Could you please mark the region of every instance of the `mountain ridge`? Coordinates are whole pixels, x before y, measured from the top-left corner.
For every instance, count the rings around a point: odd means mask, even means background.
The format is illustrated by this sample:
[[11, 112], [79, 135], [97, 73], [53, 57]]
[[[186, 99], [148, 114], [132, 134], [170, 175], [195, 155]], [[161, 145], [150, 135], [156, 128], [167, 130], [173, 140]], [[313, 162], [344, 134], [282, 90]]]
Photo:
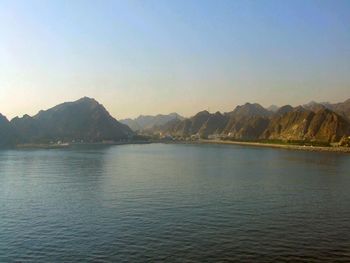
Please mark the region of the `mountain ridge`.
[[120, 122], [127, 125], [134, 131], [144, 131], [151, 130], [164, 124], [174, 119], [184, 120], [183, 119], [185, 118], [175, 112], [167, 114], [147, 115], [139, 115], [137, 118], [133, 119], [129, 118], [120, 120]]
[[65, 102], [57, 105], [47, 110], [42, 110], [32, 117], [27, 114], [20, 118], [18, 117], [13, 118], [10, 123], [18, 135], [18, 141], [22, 143], [28, 143], [48, 141], [80, 141], [93, 142], [107, 140], [116, 140], [125, 139], [133, 133], [128, 126], [120, 123], [110, 115], [103, 105], [98, 103], [95, 99], [85, 97], [76, 101], [70, 102]]
[[[144, 128], [138, 130], [140, 134], [167, 136], [183, 139], [190, 138], [220, 138], [236, 140], [272, 140], [295, 141], [311, 141], [329, 143], [348, 141], [350, 134], [350, 99], [334, 104], [313, 102], [295, 107], [285, 105], [277, 108], [273, 107], [269, 110], [257, 103], [247, 103], [237, 106], [230, 112], [223, 113], [219, 112], [211, 113], [205, 110], [201, 111], [189, 118], [184, 118], [176, 113], [152, 115], [141, 115], [137, 118], [128, 120], [137, 120]], [[104, 106], [92, 98], [84, 97], [75, 101], [62, 103], [46, 110], [42, 110], [33, 116], [25, 115], [13, 118], [10, 122], [5, 116], [0, 114], [0, 147], [7, 147], [22, 143], [48, 143], [60, 141], [67, 142], [96, 142], [128, 140], [137, 134], [128, 125], [121, 123], [111, 116]]]
[[[200, 112], [195, 115], [180, 122], [176, 122], [171, 125], [167, 124], [166, 128], [157, 130], [163, 135], [185, 138], [193, 137], [200, 138], [216, 137], [227, 138], [238, 140], [274, 140], [297, 141], [314, 141], [328, 143], [334, 143], [350, 136], [350, 123], [346, 116], [347, 110], [345, 103], [349, 103], [350, 99], [342, 103], [336, 105], [344, 111], [335, 112], [329, 105], [328, 107], [315, 103], [294, 107], [287, 105], [281, 107], [276, 111], [270, 111], [259, 104], [255, 103], [247, 103], [243, 105], [239, 105], [231, 112], [221, 114], [220, 112], [212, 113], [205, 111]], [[337, 106], [331, 106], [336, 108]]]

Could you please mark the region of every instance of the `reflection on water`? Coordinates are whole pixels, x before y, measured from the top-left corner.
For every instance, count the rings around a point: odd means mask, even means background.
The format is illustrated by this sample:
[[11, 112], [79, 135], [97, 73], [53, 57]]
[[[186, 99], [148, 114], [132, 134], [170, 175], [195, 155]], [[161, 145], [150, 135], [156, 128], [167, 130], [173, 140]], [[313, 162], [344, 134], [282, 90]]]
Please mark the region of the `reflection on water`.
[[252, 262], [300, 261], [309, 262], [350, 260], [350, 155], [305, 152], [225, 145], [154, 145], [130, 145], [107, 147], [81, 147], [63, 150], [42, 150], [0, 151], [0, 262], [25, 261], [41, 262], [64, 261], [108, 261], [112, 262], [131, 261], [137, 262], [152, 261], [241, 261]]

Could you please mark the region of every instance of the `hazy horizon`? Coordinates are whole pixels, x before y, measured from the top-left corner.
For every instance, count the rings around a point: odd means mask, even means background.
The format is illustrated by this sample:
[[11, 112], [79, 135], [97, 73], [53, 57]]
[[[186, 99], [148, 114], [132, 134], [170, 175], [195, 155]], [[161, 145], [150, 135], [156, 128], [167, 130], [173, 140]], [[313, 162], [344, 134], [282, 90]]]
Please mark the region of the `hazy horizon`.
[[66, 101], [73, 101], [85, 96], [92, 97], [104, 105], [116, 119], [134, 118], [140, 115], [166, 114], [172, 112], [188, 117], [202, 110], [228, 112], [236, 106], [248, 102], [255, 102], [267, 107], [273, 104], [280, 106], [290, 104], [294, 106], [313, 101], [343, 102], [350, 87], [350, 1], [344, 1], [181, 1], [108, 1], [99, 2], [87, 1], [52, 1], [48, 2], [32, 1], [0, 1], [0, 70], [0, 112], [10, 119], [24, 114], [35, 115], [40, 109], [46, 109]]
[[[208, 108], [199, 109], [199, 110], [194, 113], [190, 115], [183, 115], [176, 111], [168, 112], [159, 112], [152, 114], [147, 114], [141, 113], [134, 116], [121, 118], [118, 118], [118, 120], [131, 119], [136, 119], [137, 117], [144, 116], [148, 116], [165, 115], [176, 114], [174, 113], [181, 115], [182, 117], [189, 118], [201, 111], [209, 111], [210, 113], [214, 113], [218, 111], [222, 112], [220, 113], [225, 113], [229, 112], [233, 110], [238, 106], [245, 105], [243, 104], [249, 103], [253, 104], [257, 103], [267, 109], [271, 106], [275, 106], [280, 107], [287, 105], [291, 105], [291, 106], [295, 107], [308, 104], [313, 102], [320, 103], [336, 103], [343, 102], [349, 99], [350, 99], [350, 96], [349, 98], [342, 101], [333, 101], [335, 102], [327, 101], [313, 101], [313, 100], [303, 103], [295, 105], [290, 104], [278, 105], [274, 104], [268, 105], [262, 105], [261, 103], [252, 101], [248, 101], [244, 103], [235, 105], [230, 109], [226, 111], [222, 111], [214, 109]], [[73, 99], [74, 100], [63, 101], [54, 105], [52, 105], [46, 108], [41, 109], [38, 111], [31, 114], [25, 113], [17, 115], [10, 117], [3, 114], [6, 117], [10, 120], [16, 117], [22, 117], [25, 115], [33, 116], [39, 113], [39, 111], [43, 110], [47, 110], [63, 103], [69, 102], [73, 102], [83, 98], [86, 97], [93, 99], [96, 99], [91, 97], [86, 96], [82, 96], [84, 97]], [[117, 118], [118, 117], [113, 115], [113, 114], [103, 102], [97, 100], [97, 102], [103, 105], [106, 109], [113, 117]], [[1, 111], [0, 114], [2, 114]]]

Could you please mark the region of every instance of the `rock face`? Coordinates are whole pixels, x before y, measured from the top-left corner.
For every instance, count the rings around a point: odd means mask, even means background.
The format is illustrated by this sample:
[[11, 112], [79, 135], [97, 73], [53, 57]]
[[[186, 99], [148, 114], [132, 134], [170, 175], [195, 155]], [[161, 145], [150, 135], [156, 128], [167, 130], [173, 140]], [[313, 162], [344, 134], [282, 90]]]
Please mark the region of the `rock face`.
[[231, 118], [231, 119], [225, 130], [224, 134], [231, 138], [242, 140], [254, 140], [258, 138], [259, 138], [266, 128], [269, 122], [269, 119], [265, 117], [257, 116], [253, 116], [251, 117], [235, 118]]
[[326, 142], [338, 142], [345, 135], [349, 134], [350, 130], [350, 125], [343, 117], [328, 109], [322, 109], [316, 112], [299, 107], [292, 111], [280, 116], [276, 116], [272, 118], [267, 128], [262, 137], [266, 139], [298, 140], [304, 140]]
[[181, 121], [171, 122], [167, 124], [166, 129], [159, 129], [164, 133], [170, 135], [184, 137], [188, 137], [195, 135], [206, 138], [211, 135], [217, 135], [239, 140], [281, 140], [304, 141], [325, 142], [330, 143], [335, 142], [339, 142], [342, 138], [350, 136], [350, 125], [348, 120], [343, 116], [322, 105], [311, 103], [308, 107], [302, 106], [294, 108], [289, 105], [281, 107], [275, 112], [264, 109], [261, 105], [248, 103], [237, 107], [231, 112], [223, 114], [219, 112], [211, 114], [205, 110], [188, 119]]
[[11, 124], [7, 119], [6, 117], [1, 114], [0, 115], [0, 148], [13, 146], [15, 144], [16, 140], [16, 135], [14, 130]]
[[185, 136], [183, 137], [194, 135], [198, 133], [199, 131], [207, 121], [211, 115], [208, 111], [201, 111], [194, 116], [188, 119], [186, 119], [176, 124], [175, 122], [175, 126], [171, 129], [176, 136]]
[[122, 123], [129, 126], [133, 131], [143, 131], [152, 130], [169, 122], [176, 119], [181, 120], [185, 119], [183, 117], [176, 113], [171, 113], [167, 115], [159, 114], [155, 116], [149, 116], [141, 115], [135, 119], [126, 119], [119, 121]]
[[341, 103], [338, 103], [329, 105], [329, 108], [339, 114], [343, 116], [349, 120], [350, 122], [350, 99], [347, 100]]
[[175, 136], [184, 137], [188, 137], [192, 135], [196, 135], [200, 137], [206, 138], [210, 135], [230, 134], [230, 136], [241, 139], [251, 139], [259, 136], [267, 125], [268, 121], [268, 118], [272, 113], [258, 104], [252, 104], [248, 103], [244, 105], [236, 107], [233, 112], [222, 114], [219, 112], [212, 114], [207, 111], [203, 111], [188, 119], [171, 123], [168, 123], [166, 128], [160, 129], [163, 133]]
[[303, 105], [303, 107], [309, 110], [316, 112], [322, 109], [329, 109], [344, 117], [349, 121], [350, 121], [350, 99], [347, 100], [343, 102], [333, 104], [328, 102], [324, 102], [318, 103], [313, 101], [307, 104]]
[[283, 106], [280, 108], [275, 112], [275, 116], [281, 116], [292, 111], [293, 111], [293, 107], [290, 105], [287, 105]]
[[210, 135], [214, 135], [221, 134], [227, 124], [228, 120], [228, 116], [224, 115], [219, 112], [214, 113], [216, 114], [210, 114], [207, 119], [201, 127], [198, 132], [200, 136], [205, 138], [209, 136]]
[[230, 118], [223, 132], [223, 134], [227, 135], [232, 138], [236, 139], [247, 140], [253, 140], [260, 137], [260, 136], [268, 125], [268, 119], [273, 113], [267, 110], [260, 105], [256, 103], [252, 104], [247, 102], [244, 106], [237, 106], [232, 112], [228, 113]]
[[[350, 128], [350, 100], [336, 104], [312, 102], [308, 104], [294, 108], [288, 105], [270, 111], [257, 104], [247, 103], [241, 106], [237, 106], [233, 111], [223, 114], [219, 112], [213, 113], [202, 111], [190, 118], [184, 119], [177, 114], [150, 116], [139, 116], [137, 123], [138, 127], [150, 127], [145, 129], [150, 133], [154, 133], [184, 138], [195, 137], [207, 138], [213, 136], [241, 140], [281, 140], [319, 142], [340, 142], [344, 145], [349, 144]], [[58, 105], [48, 110], [41, 111], [33, 117], [25, 115], [21, 118], [16, 117], [10, 122], [0, 113], [0, 147], [10, 147], [20, 143], [44, 143], [62, 141], [69, 141], [99, 142], [107, 140], [116, 141], [129, 138], [134, 135], [133, 131], [126, 125], [119, 122], [113, 118], [103, 106], [93, 99], [85, 97], [74, 102], [69, 102]]]
[[265, 139], [271, 139], [294, 140], [302, 140], [306, 133], [314, 114], [313, 112], [302, 107], [298, 107], [292, 111], [287, 112], [283, 114], [274, 116], [270, 121], [268, 126], [261, 137]]
[[134, 134], [129, 127], [120, 123], [111, 116], [103, 106], [93, 99], [85, 97], [74, 102], [69, 102], [58, 105], [46, 111], [41, 111], [36, 115], [32, 117], [26, 115], [21, 118], [16, 117], [11, 122], [14, 129], [18, 134], [20, 142], [45, 142], [55, 140], [70, 141], [75, 140], [87, 142], [97, 142], [105, 140], [116, 140], [125, 139]]

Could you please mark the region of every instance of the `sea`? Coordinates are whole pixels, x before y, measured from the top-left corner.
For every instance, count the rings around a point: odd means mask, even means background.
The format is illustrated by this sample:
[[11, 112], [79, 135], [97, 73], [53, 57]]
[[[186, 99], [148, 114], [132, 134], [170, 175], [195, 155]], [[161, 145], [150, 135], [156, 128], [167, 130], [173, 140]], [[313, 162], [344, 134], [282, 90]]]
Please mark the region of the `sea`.
[[350, 154], [317, 152], [310, 152], [232, 145], [178, 144], [131, 145], [102, 146], [82, 145], [64, 149], [46, 149], [0, 150], [0, 262], [350, 262]]

